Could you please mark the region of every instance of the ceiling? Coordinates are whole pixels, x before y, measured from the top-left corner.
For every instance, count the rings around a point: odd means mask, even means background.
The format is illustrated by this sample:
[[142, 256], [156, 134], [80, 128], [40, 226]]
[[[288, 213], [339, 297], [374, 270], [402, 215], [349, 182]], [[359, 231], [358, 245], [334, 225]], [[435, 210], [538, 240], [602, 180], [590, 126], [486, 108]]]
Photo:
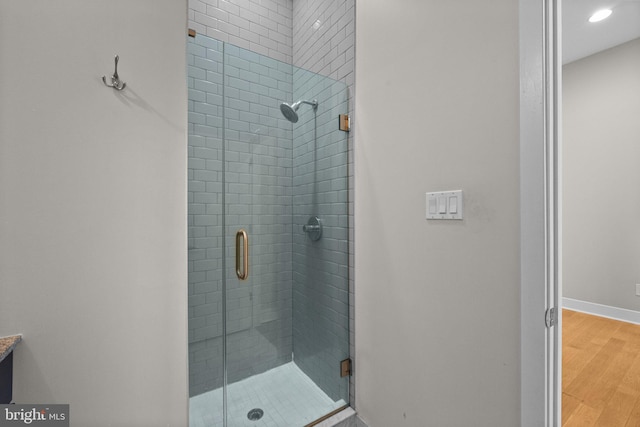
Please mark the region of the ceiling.
[[[563, 63], [565, 64], [640, 37], [640, 0], [561, 0], [562, 6], [562, 15]], [[589, 18], [595, 11], [607, 8], [612, 9], [613, 13], [610, 17], [602, 21], [595, 23], [588, 22]]]

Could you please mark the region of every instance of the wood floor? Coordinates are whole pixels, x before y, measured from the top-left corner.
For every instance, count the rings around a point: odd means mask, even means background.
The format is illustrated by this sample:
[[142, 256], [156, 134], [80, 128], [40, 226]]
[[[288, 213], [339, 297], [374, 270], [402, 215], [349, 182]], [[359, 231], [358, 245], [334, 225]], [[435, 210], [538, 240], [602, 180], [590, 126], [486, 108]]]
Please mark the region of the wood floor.
[[622, 427], [631, 426], [640, 426], [640, 326], [572, 311], [564, 309], [563, 314], [563, 349], [562, 382], [563, 386], [562, 407], [562, 425], [583, 427], [594, 426]]

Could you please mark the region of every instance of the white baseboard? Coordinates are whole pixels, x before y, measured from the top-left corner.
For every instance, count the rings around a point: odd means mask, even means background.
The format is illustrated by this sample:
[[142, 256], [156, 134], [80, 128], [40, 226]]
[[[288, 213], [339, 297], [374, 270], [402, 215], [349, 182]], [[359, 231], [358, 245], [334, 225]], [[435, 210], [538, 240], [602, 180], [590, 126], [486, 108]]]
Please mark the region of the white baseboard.
[[583, 301], [564, 297], [562, 300], [563, 308], [607, 318], [635, 324], [640, 324], [640, 312], [616, 307]]

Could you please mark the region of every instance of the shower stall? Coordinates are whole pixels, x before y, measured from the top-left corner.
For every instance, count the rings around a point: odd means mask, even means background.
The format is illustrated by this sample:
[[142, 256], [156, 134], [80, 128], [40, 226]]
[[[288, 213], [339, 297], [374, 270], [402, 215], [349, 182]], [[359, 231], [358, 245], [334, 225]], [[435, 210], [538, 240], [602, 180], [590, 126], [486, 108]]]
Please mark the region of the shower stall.
[[348, 366], [349, 350], [347, 133], [339, 130], [338, 117], [349, 109], [346, 84], [202, 35], [188, 38], [189, 133], [188, 211], [189, 229], [189, 334], [190, 426], [253, 426], [304, 427], [348, 405], [349, 378], [343, 369]]

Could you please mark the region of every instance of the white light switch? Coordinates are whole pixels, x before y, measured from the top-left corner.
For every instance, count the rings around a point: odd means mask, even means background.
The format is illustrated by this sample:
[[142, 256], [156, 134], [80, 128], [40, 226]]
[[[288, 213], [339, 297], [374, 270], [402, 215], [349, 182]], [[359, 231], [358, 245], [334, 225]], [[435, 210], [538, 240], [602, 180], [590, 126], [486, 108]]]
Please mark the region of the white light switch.
[[453, 196], [449, 196], [449, 207], [448, 212], [452, 214], [458, 213], [457, 212], [457, 197]]
[[428, 198], [428, 214], [433, 214], [434, 216], [437, 212], [437, 200], [434, 198]]
[[426, 219], [438, 219], [463, 220], [463, 194], [462, 190], [456, 190], [454, 191], [434, 192], [426, 193], [427, 204]]

